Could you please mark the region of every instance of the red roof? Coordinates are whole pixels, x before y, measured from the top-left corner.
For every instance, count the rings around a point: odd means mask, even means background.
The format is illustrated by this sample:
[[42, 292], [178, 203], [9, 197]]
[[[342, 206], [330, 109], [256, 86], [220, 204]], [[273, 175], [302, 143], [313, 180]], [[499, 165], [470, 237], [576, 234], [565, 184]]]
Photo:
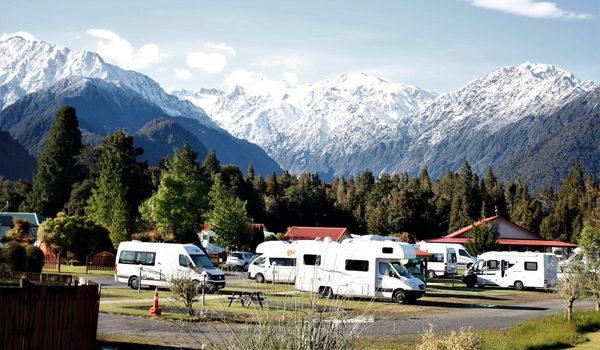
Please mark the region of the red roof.
[[[576, 244], [567, 243], [559, 241], [554, 241], [539, 239], [540, 240], [518, 239], [498, 239], [498, 244], [501, 245], [527, 246], [554, 247], [577, 247]], [[447, 236], [442, 238], [432, 239], [428, 239], [427, 242], [436, 243], [452, 243], [465, 244], [468, 238], [455, 237], [451, 237]]]
[[349, 235], [349, 232], [347, 228], [339, 227], [309, 227], [291, 226], [288, 230], [284, 236], [284, 239], [291, 240], [313, 240], [317, 238], [324, 239], [325, 237], [329, 237], [334, 241], [340, 241], [344, 235]]
[[433, 255], [433, 254], [426, 252], [417, 248], [415, 248], [416, 256], [418, 257], [425, 258], [432, 257]]

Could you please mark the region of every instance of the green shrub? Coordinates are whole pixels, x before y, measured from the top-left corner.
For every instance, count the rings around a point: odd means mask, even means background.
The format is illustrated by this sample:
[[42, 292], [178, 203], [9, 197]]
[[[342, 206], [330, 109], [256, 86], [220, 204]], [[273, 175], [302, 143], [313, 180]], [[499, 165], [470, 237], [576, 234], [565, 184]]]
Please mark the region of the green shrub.
[[41, 272], [44, 265], [44, 254], [41, 249], [33, 245], [30, 244], [25, 247], [26, 259], [26, 271], [31, 272], [37, 272], [37, 273]]
[[7, 271], [26, 271], [27, 265], [26, 249], [19, 243], [15, 241], [10, 241], [4, 245], [4, 247], [1, 252], [2, 258], [4, 262], [6, 272]]

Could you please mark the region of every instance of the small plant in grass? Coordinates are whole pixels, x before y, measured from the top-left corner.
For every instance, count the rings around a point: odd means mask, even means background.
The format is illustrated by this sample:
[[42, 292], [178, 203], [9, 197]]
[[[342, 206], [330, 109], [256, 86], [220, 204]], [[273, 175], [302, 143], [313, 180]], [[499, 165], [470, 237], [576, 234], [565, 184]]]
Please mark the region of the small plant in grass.
[[448, 335], [444, 336], [436, 334], [434, 325], [429, 324], [428, 328], [422, 336], [419, 343], [416, 348], [416, 350], [461, 350], [465, 349], [474, 350], [482, 349], [482, 339], [478, 336], [469, 328], [462, 328], [458, 331], [451, 331]]
[[170, 289], [173, 295], [173, 298], [182, 303], [187, 310], [189, 316], [194, 316], [195, 314], [193, 306], [195, 301], [197, 301], [199, 294], [199, 286], [198, 282], [194, 280], [189, 276], [184, 275], [174, 277], [171, 281], [171, 285]]
[[[260, 350], [293, 349], [303, 350], [320, 349], [353, 349], [355, 342], [364, 329], [364, 325], [359, 322], [349, 322], [349, 316], [343, 307], [346, 299], [332, 299], [324, 305], [319, 305], [316, 294], [311, 300], [309, 310], [298, 310], [285, 319], [275, 316], [260, 319], [257, 325], [242, 337], [236, 347], [240, 349]], [[360, 317], [365, 317], [370, 307], [367, 307]], [[289, 305], [293, 306], [292, 300]]]
[[574, 301], [584, 296], [586, 292], [586, 287], [585, 272], [578, 267], [574, 265], [569, 270], [564, 273], [563, 278], [558, 281], [552, 288], [553, 292], [557, 294], [561, 298], [565, 313], [568, 321], [571, 321], [573, 305]]

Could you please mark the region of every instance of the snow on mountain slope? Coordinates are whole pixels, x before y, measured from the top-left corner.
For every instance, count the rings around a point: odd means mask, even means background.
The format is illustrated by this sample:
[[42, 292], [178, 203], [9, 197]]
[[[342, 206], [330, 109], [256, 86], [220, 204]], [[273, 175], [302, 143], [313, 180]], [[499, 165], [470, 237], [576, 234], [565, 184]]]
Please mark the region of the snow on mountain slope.
[[[457, 169], [466, 159], [478, 171], [482, 171], [527, 146], [533, 140], [497, 139], [493, 136], [501, 130], [505, 130], [527, 118], [544, 118], [565, 105], [598, 87], [598, 83], [581, 81], [571, 74], [552, 65], [542, 64], [533, 64], [528, 62], [517, 66], [502, 67], [494, 70], [484, 77], [473, 81], [456, 91], [440, 95], [428, 106], [412, 117], [414, 132], [410, 133], [411, 141], [402, 158], [391, 162], [381, 171], [405, 171], [414, 172], [427, 165], [432, 175], [439, 176], [445, 169]], [[399, 125], [394, 133], [386, 135], [384, 143], [388, 145], [395, 144], [404, 136], [403, 125]]]
[[17, 36], [0, 41], [0, 107], [3, 109], [28, 94], [50, 86], [60, 80], [73, 75], [94, 78], [98, 78], [133, 89], [158, 106], [168, 115], [194, 118], [211, 127], [216, 126], [203, 110], [187, 101], [181, 101], [176, 97], [165, 92], [155, 81], [140, 73], [124, 70], [118, 67], [107, 63], [98, 55], [92, 52], [70, 50], [66, 47], [54, 45], [41, 41], [30, 41]]
[[[408, 115], [418, 112], [435, 97], [435, 93], [407, 85], [397, 84], [361, 73], [351, 73], [310, 84], [293, 87], [282, 84], [280, 88], [257, 91], [238, 86], [228, 93], [219, 97], [213, 105], [203, 105], [214, 120], [234, 135], [259, 145], [285, 169], [295, 173], [306, 171], [327, 173], [336, 172], [338, 157], [359, 152], [370, 144], [376, 143], [381, 135], [390, 133], [397, 123], [409, 123]], [[185, 94], [180, 97], [188, 98]]]

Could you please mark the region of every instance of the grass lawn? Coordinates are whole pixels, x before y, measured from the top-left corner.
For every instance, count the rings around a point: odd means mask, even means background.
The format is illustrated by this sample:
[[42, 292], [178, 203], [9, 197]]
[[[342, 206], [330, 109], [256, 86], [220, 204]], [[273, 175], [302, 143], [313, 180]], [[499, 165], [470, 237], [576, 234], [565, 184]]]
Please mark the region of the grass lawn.
[[579, 350], [595, 350], [600, 349], [600, 331], [595, 331], [597, 332], [586, 334], [587, 338], [588, 338], [588, 342], [580, 344], [579, 344], [572, 349]]
[[[86, 275], [86, 266], [81, 266], [61, 265], [60, 270], [60, 274]], [[105, 275], [109, 275], [109, 276], [114, 274], [113, 270], [89, 270], [87, 274]], [[55, 274], [59, 273], [57, 269], [44, 268], [42, 271], [44, 273]]]
[[563, 316], [553, 316], [526, 322], [522, 322], [504, 331], [500, 330], [489, 330], [481, 333], [484, 340], [484, 349], [489, 350], [552, 349], [557, 349], [568, 348], [580, 344], [587, 344], [587, 337], [586, 333], [600, 331], [600, 313], [592, 311], [574, 313], [573, 322], [567, 322]]

